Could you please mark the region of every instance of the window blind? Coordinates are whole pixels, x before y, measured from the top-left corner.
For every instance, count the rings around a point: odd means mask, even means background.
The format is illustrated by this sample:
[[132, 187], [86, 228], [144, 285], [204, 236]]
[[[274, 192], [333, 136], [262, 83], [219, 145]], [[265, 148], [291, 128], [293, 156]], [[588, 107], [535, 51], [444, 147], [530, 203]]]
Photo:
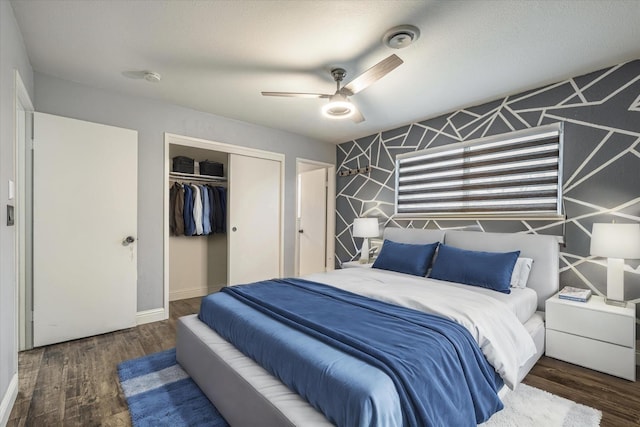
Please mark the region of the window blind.
[[400, 216], [485, 217], [557, 217], [562, 215], [562, 124], [558, 123], [510, 133], [423, 150], [398, 156], [396, 160], [396, 215]]

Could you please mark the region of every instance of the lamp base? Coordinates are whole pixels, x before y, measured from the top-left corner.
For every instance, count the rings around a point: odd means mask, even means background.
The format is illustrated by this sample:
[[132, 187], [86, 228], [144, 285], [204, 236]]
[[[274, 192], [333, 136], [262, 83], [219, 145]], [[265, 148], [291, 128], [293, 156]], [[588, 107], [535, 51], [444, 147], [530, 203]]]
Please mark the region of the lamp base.
[[365, 264], [369, 263], [369, 242], [367, 237], [365, 237], [364, 239], [363, 237], [363, 242], [361, 250], [361, 256], [359, 260], [360, 264]]
[[608, 305], [625, 308], [627, 306], [627, 302], [625, 301], [618, 300], [607, 298], [605, 298], [605, 303]]
[[625, 299], [624, 294], [624, 260], [619, 258], [607, 258], [607, 298], [616, 301], [622, 301]]

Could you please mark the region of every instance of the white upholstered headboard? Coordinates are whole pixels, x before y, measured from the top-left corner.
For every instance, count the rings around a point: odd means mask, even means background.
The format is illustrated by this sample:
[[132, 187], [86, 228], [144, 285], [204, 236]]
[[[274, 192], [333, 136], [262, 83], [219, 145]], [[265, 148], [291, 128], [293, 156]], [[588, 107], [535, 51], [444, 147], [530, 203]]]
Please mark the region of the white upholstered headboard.
[[544, 311], [546, 300], [557, 292], [559, 287], [559, 243], [555, 236], [515, 233], [489, 233], [473, 231], [439, 230], [385, 228], [383, 238], [397, 242], [418, 244], [423, 243], [443, 242], [448, 245], [469, 250], [496, 252], [504, 252], [520, 250], [520, 256], [534, 259], [527, 287], [534, 289], [538, 296], [538, 310]]

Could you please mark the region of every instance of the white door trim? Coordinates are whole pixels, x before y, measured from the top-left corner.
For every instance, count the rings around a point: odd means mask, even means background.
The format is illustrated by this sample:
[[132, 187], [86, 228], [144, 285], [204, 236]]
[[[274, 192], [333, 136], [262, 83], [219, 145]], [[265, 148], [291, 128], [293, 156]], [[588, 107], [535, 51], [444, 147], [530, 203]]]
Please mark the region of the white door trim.
[[[20, 317], [20, 257], [21, 249], [19, 245], [22, 236], [18, 235], [19, 226], [18, 219], [16, 217], [15, 230], [14, 250], [15, 266], [15, 294], [14, 309], [15, 333], [16, 337], [15, 344], [15, 371], [12, 376], [5, 393], [2, 397], [0, 403], [0, 425], [5, 425], [8, 421], [14, 403], [15, 403], [18, 393], [18, 349], [20, 349], [20, 337], [26, 333], [25, 320]], [[15, 184], [15, 194], [18, 193], [19, 187], [22, 183], [18, 176], [18, 163], [20, 158], [18, 152], [20, 145], [18, 139], [20, 134], [17, 127], [18, 121], [17, 113], [19, 109], [29, 112], [33, 112], [33, 105], [25, 85], [18, 70], [14, 69], [13, 129], [13, 180]]]
[[[26, 129], [22, 129], [22, 133], [18, 128], [18, 111], [33, 112], [34, 107], [20, 74], [17, 68], [14, 72], [14, 117], [13, 121], [14, 131], [13, 151], [14, 155], [14, 171], [15, 195], [21, 194], [26, 180], [26, 155], [30, 150], [29, 144], [22, 145], [18, 138], [23, 134], [25, 144], [28, 137]], [[33, 226], [26, 221], [23, 228], [22, 220], [27, 217], [24, 211], [26, 205], [24, 200], [20, 201], [16, 198], [22, 204], [15, 207], [17, 214], [15, 218], [15, 262], [16, 300], [15, 304], [16, 338], [16, 348], [32, 349], [32, 333], [30, 343], [26, 338], [27, 320], [29, 316], [24, 308], [21, 316], [20, 303], [21, 292], [26, 293], [26, 289], [20, 289], [20, 283], [21, 275], [26, 275], [26, 260], [22, 260], [22, 249], [19, 242], [26, 242], [27, 228]], [[21, 264], [25, 265], [25, 271], [21, 271]], [[30, 285], [25, 279], [25, 288]], [[30, 197], [31, 191], [24, 195]], [[23, 154], [18, 151], [24, 149]], [[25, 128], [28, 123], [24, 122]]]
[[164, 266], [163, 270], [164, 282], [164, 303], [165, 319], [169, 317], [169, 295], [170, 291], [169, 282], [169, 219], [168, 215], [169, 205], [169, 175], [171, 168], [171, 160], [169, 156], [169, 145], [178, 145], [222, 152], [229, 154], [236, 154], [277, 161], [280, 162], [280, 190], [281, 194], [280, 209], [280, 239], [279, 243], [280, 259], [279, 274], [282, 278], [284, 270], [284, 218], [285, 206], [284, 202], [285, 198], [285, 155], [281, 153], [277, 153], [263, 150], [180, 135], [169, 133], [164, 133], [164, 155], [165, 159], [164, 168], [164, 208], [163, 215], [164, 219], [163, 234], [163, 260]]
[[302, 169], [301, 164], [310, 164], [327, 170], [327, 205], [326, 203], [327, 214], [325, 255], [326, 261], [326, 270], [330, 271], [335, 269], [335, 213], [336, 187], [336, 168], [334, 164], [301, 158], [296, 158], [296, 208], [294, 211], [294, 222], [296, 226], [294, 274], [299, 277], [300, 270], [299, 267], [300, 237], [297, 231], [298, 221], [297, 214], [297, 208], [300, 196], [300, 190], [298, 180], [298, 176]]

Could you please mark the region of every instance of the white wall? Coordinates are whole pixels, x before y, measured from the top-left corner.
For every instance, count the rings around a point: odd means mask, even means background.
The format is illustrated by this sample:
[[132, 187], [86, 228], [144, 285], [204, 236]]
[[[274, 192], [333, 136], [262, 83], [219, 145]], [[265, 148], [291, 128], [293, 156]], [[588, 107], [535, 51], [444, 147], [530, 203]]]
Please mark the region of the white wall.
[[35, 107], [37, 111], [138, 130], [139, 136], [138, 211], [138, 312], [163, 307], [163, 186], [164, 144], [163, 133], [167, 132], [286, 154], [285, 176], [285, 276], [294, 275], [295, 223], [295, 193], [296, 157], [300, 157], [335, 164], [335, 146], [298, 135], [209, 114], [166, 103], [86, 86], [35, 72]]
[[16, 334], [17, 330], [15, 248], [16, 228], [6, 226], [6, 204], [16, 202], [8, 200], [8, 180], [15, 180], [14, 159], [14, 101], [15, 97], [14, 86], [14, 70], [17, 69], [32, 99], [33, 99], [33, 71], [28, 59], [22, 36], [15, 20], [12, 7], [8, 1], [0, 1], [0, 425], [8, 415], [11, 394], [17, 390], [9, 390], [9, 386], [17, 385], [17, 381], [12, 383], [17, 371], [17, 355], [18, 351]]

